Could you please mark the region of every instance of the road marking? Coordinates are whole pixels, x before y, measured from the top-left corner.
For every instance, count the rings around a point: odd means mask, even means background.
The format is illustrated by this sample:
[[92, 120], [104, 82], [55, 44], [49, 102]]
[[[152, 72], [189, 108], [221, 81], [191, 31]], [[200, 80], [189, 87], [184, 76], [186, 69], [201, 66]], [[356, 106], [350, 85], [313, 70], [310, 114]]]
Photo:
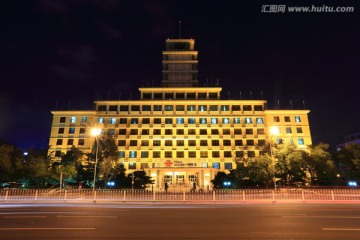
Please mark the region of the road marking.
[[46, 218], [46, 216], [5, 216], [2, 218], [9, 218], [7, 219], [12, 218], [12, 219], [19, 218]]
[[289, 215], [287, 216], [281, 216], [284, 218], [297, 218], [301, 217], [310, 218], [321, 218], [338, 219], [360, 219], [360, 217], [343, 216], [317, 216], [301, 215]]
[[360, 228], [322, 228], [322, 230], [327, 231], [360, 231]]
[[0, 231], [19, 230], [94, 230], [97, 228], [0, 228]]
[[117, 216], [107, 216], [91, 215], [59, 215], [55, 217], [60, 218], [117, 218]]

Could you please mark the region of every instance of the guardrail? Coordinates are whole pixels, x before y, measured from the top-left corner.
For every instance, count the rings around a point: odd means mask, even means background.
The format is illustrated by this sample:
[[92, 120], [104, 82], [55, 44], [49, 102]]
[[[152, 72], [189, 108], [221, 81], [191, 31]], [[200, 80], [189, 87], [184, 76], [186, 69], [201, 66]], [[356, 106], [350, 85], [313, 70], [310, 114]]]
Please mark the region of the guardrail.
[[276, 190], [264, 189], [228, 190], [199, 191], [195, 192], [189, 191], [170, 191], [166, 192], [162, 191], [134, 190], [124, 190], [106, 189], [93, 191], [86, 189], [73, 189], [69, 190], [51, 189], [0, 189], [0, 201], [27, 200], [31, 201], [52, 200], [63, 200], [61, 201], [74, 200], [78, 201], [85, 200], [106, 200], [126, 202], [240, 202], [263, 201], [292, 201], [296, 202], [319, 201], [360, 201], [360, 189], [280, 189]]

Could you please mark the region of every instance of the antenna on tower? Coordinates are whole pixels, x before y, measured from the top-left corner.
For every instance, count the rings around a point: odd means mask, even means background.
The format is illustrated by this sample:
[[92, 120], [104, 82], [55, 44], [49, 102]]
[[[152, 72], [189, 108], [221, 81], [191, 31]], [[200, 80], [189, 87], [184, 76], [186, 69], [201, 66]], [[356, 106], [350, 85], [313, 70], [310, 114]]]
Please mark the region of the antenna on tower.
[[178, 38], [181, 39], [181, 21], [179, 21], [178, 32]]

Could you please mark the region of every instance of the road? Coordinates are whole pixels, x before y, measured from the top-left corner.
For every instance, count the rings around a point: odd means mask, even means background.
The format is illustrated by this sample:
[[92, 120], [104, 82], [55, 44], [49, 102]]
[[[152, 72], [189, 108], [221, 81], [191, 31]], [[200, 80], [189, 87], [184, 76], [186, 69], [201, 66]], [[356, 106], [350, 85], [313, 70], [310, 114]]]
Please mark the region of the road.
[[1, 203], [0, 208], [0, 239], [69, 239], [155, 239], [224, 239], [228, 240], [237, 239], [360, 239], [360, 206], [356, 204], [242, 204], [235, 205], [185, 204], [85, 204], [11, 204]]

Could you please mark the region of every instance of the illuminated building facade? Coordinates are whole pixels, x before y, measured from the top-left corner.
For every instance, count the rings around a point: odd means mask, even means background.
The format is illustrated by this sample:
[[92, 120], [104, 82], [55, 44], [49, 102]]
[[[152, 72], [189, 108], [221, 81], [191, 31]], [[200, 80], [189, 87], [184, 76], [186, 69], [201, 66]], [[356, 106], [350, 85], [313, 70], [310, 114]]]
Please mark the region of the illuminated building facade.
[[[50, 152], [54, 152], [56, 156], [74, 146], [89, 152], [94, 140], [90, 133], [92, 127], [102, 128], [102, 134], [108, 134], [113, 136], [118, 146], [120, 153], [119, 159], [129, 171], [144, 169], [155, 181], [155, 186], [161, 189], [167, 182], [170, 188], [189, 188], [195, 186], [205, 188], [211, 188], [211, 181], [217, 172], [229, 170], [236, 167], [236, 162], [243, 158], [249, 158], [259, 155], [264, 147], [271, 141], [287, 140], [292, 142], [299, 148], [305, 149], [307, 145], [312, 145], [308, 117], [309, 110], [266, 110], [266, 100], [221, 100], [220, 95], [222, 88], [218, 86], [206, 87], [199, 87], [197, 66], [198, 62], [198, 53], [194, 48], [194, 39], [166, 39], [166, 49], [163, 53], [163, 78], [161, 87], [140, 87], [140, 100], [117, 100], [95, 101], [95, 110], [63, 111], [52, 111], [53, 117], [50, 140]], [[280, 131], [275, 137], [269, 131], [272, 126], [277, 126]]]

